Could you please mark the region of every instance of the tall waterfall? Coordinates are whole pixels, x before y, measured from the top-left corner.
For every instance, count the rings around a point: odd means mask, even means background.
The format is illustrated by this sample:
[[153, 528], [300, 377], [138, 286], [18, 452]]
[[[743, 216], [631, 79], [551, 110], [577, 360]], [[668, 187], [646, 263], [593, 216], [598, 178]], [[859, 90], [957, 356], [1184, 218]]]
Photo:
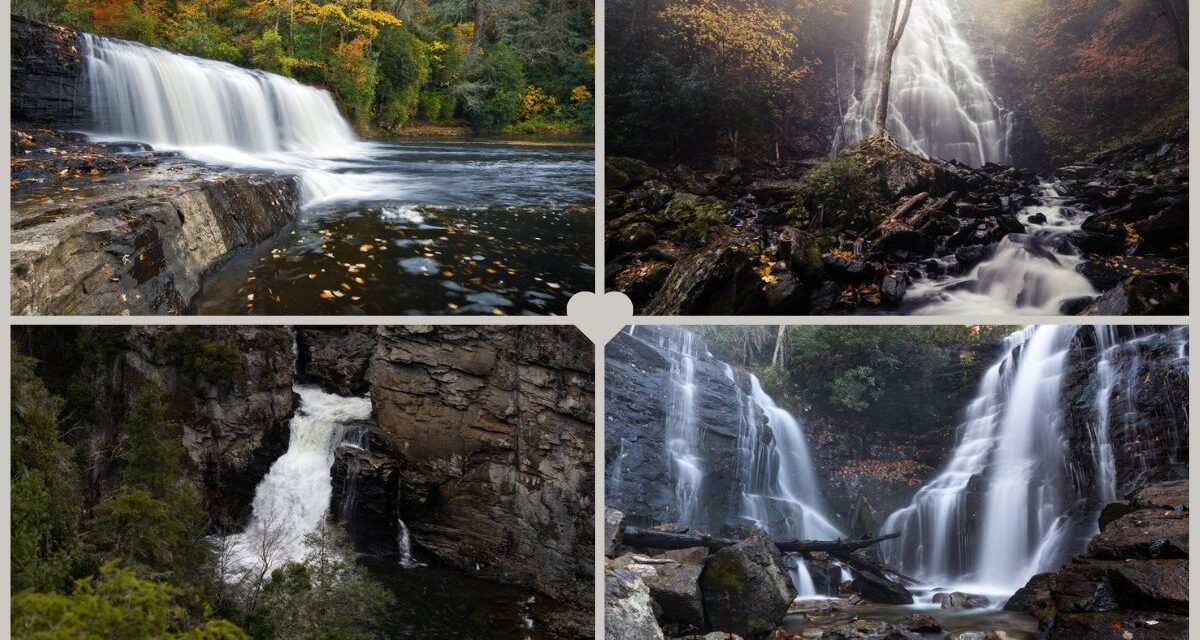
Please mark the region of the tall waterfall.
[[705, 481], [717, 474], [732, 477], [737, 486], [738, 500], [724, 525], [760, 528], [777, 538], [833, 539], [841, 533], [827, 517], [823, 498], [802, 425], [763, 390], [756, 376], [749, 374], [750, 393], [746, 393], [737, 382], [737, 375], [728, 363], [720, 363], [736, 397], [739, 414], [719, 417], [726, 431], [736, 432], [738, 457], [735, 469], [716, 469], [702, 449], [705, 426], [714, 417], [699, 415], [696, 370], [698, 360], [716, 361], [698, 336], [688, 331], [672, 327], [630, 328], [630, 334], [657, 345], [670, 364], [665, 422], [665, 444], [676, 501], [677, 517], [682, 523], [694, 526], [712, 522], [711, 514], [705, 513]]
[[340, 115], [329, 93], [272, 73], [242, 69], [231, 64], [186, 56], [135, 43], [85, 34], [83, 40], [91, 93], [95, 132], [101, 135], [141, 141], [158, 146], [178, 147], [226, 147], [252, 153], [337, 151], [356, 141], [348, 122]]
[[289, 449], [276, 460], [256, 489], [250, 521], [245, 531], [225, 538], [229, 559], [235, 568], [245, 571], [276, 568], [288, 562], [301, 560], [306, 552], [304, 537], [316, 530], [328, 513], [332, 494], [331, 470], [336, 449], [353, 423], [370, 418], [372, 407], [369, 397], [344, 397], [326, 393], [315, 387], [298, 386], [294, 389], [301, 399], [290, 425]]
[[[977, 70], [974, 54], [958, 30], [951, 0], [917, 0], [912, 7], [909, 21], [893, 58], [889, 105], [888, 130], [903, 147], [925, 156], [958, 161], [974, 166], [990, 162], [1008, 163], [1009, 157], [1008, 142], [1012, 127], [1011, 115], [990, 91]], [[868, 31], [865, 81], [852, 98], [835, 137], [835, 148], [849, 146], [874, 134], [874, 117], [878, 102], [885, 43], [893, 2], [889, 0], [875, 0]]]
[[[1095, 510], [1118, 496], [1117, 468], [1111, 439], [1117, 419], [1135, 425], [1133, 401], [1138, 389], [1138, 350], [1144, 340], [1168, 340], [1186, 367], [1186, 327], [1167, 332], [1130, 328], [1096, 327], [1095, 413], [1085, 435], [1091, 455], [1091, 480], [1074, 464], [1069, 436], [1062, 428], [1064, 418], [1063, 377], [1078, 327], [1053, 325], [1023, 329], [1005, 338], [1000, 358], [987, 370], [959, 428], [958, 443], [941, 473], [917, 491], [910, 505], [892, 514], [881, 530], [901, 532], [901, 538], [879, 545], [884, 557], [900, 570], [937, 586], [949, 586], [982, 594], [1009, 595], [1035, 574], [1056, 568], [1080, 551], [1097, 532]], [[1112, 407], [1129, 407], [1114, 418]], [[1168, 449], [1175, 451], [1178, 443], [1170, 442]]]

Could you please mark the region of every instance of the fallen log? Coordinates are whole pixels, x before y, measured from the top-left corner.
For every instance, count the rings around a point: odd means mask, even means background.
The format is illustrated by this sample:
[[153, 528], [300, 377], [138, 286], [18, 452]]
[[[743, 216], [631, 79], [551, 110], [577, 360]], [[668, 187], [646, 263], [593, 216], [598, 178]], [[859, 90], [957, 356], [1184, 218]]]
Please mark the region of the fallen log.
[[[739, 539], [714, 537], [705, 534], [691, 533], [676, 533], [631, 527], [626, 527], [622, 537], [622, 545], [666, 550], [705, 547], [712, 551], [737, 544]], [[773, 541], [777, 548], [783, 553], [814, 552], [824, 552], [836, 555], [849, 555], [856, 550], [869, 547], [883, 541], [900, 537], [898, 532], [872, 538], [859, 540], [837, 540], [831, 541], [797, 540]]]

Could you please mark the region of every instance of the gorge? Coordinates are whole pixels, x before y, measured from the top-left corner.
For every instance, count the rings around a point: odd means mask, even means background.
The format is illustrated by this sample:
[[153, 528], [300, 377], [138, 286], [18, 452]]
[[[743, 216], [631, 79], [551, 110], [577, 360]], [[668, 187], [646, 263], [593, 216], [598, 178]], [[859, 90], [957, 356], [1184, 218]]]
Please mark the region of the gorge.
[[140, 44], [42, 25], [14, 16], [14, 128], [16, 313], [160, 314], [497, 313], [562, 313], [571, 293], [590, 284], [592, 255], [590, 226], [591, 154], [586, 146], [458, 141], [360, 141], [327, 92], [275, 74], [169, 52]]
[[[369, 637], [511, 638], [515, 640], [592, 637], [592, 478], [593, 380], [590, 343], [573, 329], [562, 327], [152, 327], [23, 327], [16, 332], [16, 348], [48, 391], [65, 400], [56, 414], [61, 442], [77, 453], [66, 478], [78, 476], [85, 514], [99, 514], [128, 489], [130, 448], [142, 428], [127, 408], [141, 405], [147, 386], [158, 389], [162, 418], [179, 430], [162, 447], [178, 448], [182, 465], [170, 481], [196, 494], [206, 564], [195, 582], [179, 582], [170, 571], [156, 571], [190, 597], [204, 599], [209, 610], [260, 638], [293, 637], [290, 630], [336, 629], [337, 619]], [[275, 618], [298, 568], [319, 585], [322, 567], [339, 567], [337, 582], [362, 591], [308, 603], [285, 619]], [[95, 515], [81, 515], [80, 528], [93, 531]], [[336, 549], [343, 536], [349, 550], [344, 560]], [[174, 464], [169, 454], [159, 465], [167, 474]], [[125, 566], [142, 569], [137, 560], [124, 559]], [[14, 593], [30, 587], [19, 578]], [[387, 605], [366, 608], [378, 598]]]
[[[1188, 337], [1186, 327], [1055, 325], [970, 332], [967, 328], [795, 327], [778, 333], [774, 356], [766, 332], [755, 328], [636, 326], [621, 333], [606, 349], [607, 623], [629, 637], [676, 637], [713, 630], [760, 638], [781, 628], [784, 637], [944, 637], [1075, 638], [1109, 629], [1154, 630], [1153, 638], [1186, 637], [1187, 589], [1187, 423]], [[857, 552], [812, 544], [798, 554], [793, 540], [865, 541]], [[896, 358], [919, 359], [937, 352], [907, 374], [894, 370]], [[657, 607], [648, 617], [638, 614], [639, 591]], [[675, 442], [682, 424], [689, 433], [690, 455]], [[873, 344], [873, 360], [849, 359]], [[879, 395], [853, 396], [861, 383]], [[880, 375], [913, 379], [882, 381]], [[750, 612], [732, 617], [730, 607]]]

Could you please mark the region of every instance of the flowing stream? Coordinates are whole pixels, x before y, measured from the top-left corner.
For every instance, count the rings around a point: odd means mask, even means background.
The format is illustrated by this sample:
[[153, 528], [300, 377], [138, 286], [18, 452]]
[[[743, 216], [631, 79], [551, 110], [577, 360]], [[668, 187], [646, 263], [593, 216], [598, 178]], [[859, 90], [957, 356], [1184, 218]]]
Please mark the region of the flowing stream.
[[1040, 203], [1022, 208], [1016, 216], [1027, 232], [1007, 234], [979, 264], [965, 270], [960, 269], [954, 254], [937, 261], [937, 273], [962, 271], [961, 275], [936, 275], [929, 273], [913, 282], [905, 298], [904, 308], [907, 313], [950, 315], [976, 314], [1001, 315], [1057, 315], [1063, 313], [1066, 303], [1096, 296], [1098, 292], [1077, 269], [1082, 260], [1078, 250], [1068, 241], [1070, 234], [1079, 230], [1087, 214], [1071, 206], [1070, 199], [1059, 195], [1053, 184], [1043, 184]]
[[[1055, 569], [1086, 548], [1088, 542], [1097, 532], [1096, 515], [1100, 507], [1118, 496], [1116, 465], [1111, 438], [1114, 431], [1112, 407], [1129, 406], [1120, 419], [1133, 423], [1132, 399], [1139, 393], [1137, 345], [1143, 340], [1166, 340], [1179, 345], [1180, 360], [1185, 359], [1187, 335], [1183, 327], [1166, 333], [1129, 327], [1122, 339], [1114, 327], [1097, 327], [1095, 338], [1098, 366], [1095, 374], [1094, 419], [1088, 423], [1093, 480], [1083, 480], [1062, 427], [1066, 403], [1063, 397], [1064, 374], [1078, 326], [1050, 325], [1023, 329], [1005, 339], [1000, 357], [986, 372], [960, 426], [958, 442], [943, 470], [916, 493], [910, 505], [893, 513], [880, 530], [901, 532], [901, 538], [881, 543], [880, 550], [890, 565], [933, 586], [989, 596], [996, 607], [1037, 573]], [[1176, 451], [1177, 443], [1167, 442], [1163, 450]]]
[[331, 473], [335, 451], [354, 424], [369, 418], [373, 409], [369, 397], [345, 397], [326, 393], [315, 387], [297, 386], [293, 389], [300, 399], [291, 424], [288, 450], [275, 461], [255, 491], [250, 520], [244, 532], [228, 536], [224, 541], [228, 557], [237, 573], [266, 573], [287, 563], [302, 560], [308, 550], [303, 539], [317, 529], [329, 512], [333, 486]]
[[236, 256], [208, 279], [192, 310], [205, 314], [456, 313], [488, 314], [563, 313], [571, 293], [592, 287], [593, 233], [592, 207], [594, 166], [591, 147], [467, 142], [367, 142], [358, 140], [327, 92], [278, 75], [177, 54], [131, 42], [85, 35], [83, 43], [92, 100], [92, 138], [143, 142], [215, 167], [298, 176], [304, 206], [297, 219], [265, 244]]
[[[1012, 116], [990, 91], [977, 69], [974, 52], [959, 32], [952, 0], [920, 0], [913, 3], [909, 20], [893, 59], [889, 106], [888, 130], [901, 146], [918, 154], [979, 166], [987, 162], [1007, 163], [1009, 159], [1009, 139], [1012, 129]], [[878, 102], [885, 43], [893, 3], [889, 0], [875, 0], [868, 29], [865, 82], [852, 97], [835, 138], [835, 148], [851, 145], [874, 134], [874, 116]]]

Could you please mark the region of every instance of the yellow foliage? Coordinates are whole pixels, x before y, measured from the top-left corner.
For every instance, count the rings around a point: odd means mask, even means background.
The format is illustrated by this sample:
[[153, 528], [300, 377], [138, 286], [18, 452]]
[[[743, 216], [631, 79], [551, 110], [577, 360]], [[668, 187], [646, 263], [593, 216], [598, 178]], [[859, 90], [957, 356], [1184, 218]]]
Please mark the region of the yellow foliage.
[[592, 98], [592, 95], [585, 85], [578, 85], [573, 88], [571, 94], [571, 100], [577, 103], [586, 101]]
[[541, 89], [533, 85], [529, 85], [526, 90], [521, 99], [521, 103], [518, 114], [521, 119], [527, 119], [541, 113], [552, 110], [557, 105], [557, 101], [555, 97], [546, 93]]

